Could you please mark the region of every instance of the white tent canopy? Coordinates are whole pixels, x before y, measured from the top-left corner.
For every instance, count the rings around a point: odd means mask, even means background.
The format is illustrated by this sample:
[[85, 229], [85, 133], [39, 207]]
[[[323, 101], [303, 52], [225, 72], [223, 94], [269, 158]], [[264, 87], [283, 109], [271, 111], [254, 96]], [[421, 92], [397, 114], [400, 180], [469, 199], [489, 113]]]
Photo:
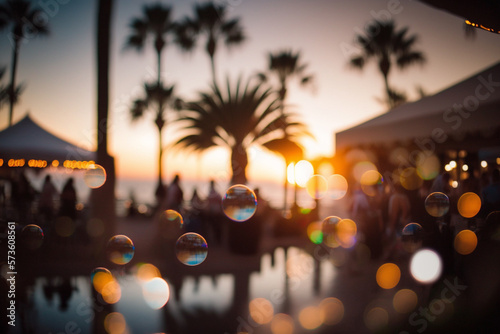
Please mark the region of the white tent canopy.
[[500, 62], [434, 95], [423, 98], [415, 102], [404, 104], [386, 113], [346, 130], [336, 133], [336, 144], [337, 152], [352, 147], [366, 145], [388, 143], [402, 141], [432, 139], [439, 134], [441, 138], [459, 142], [470, 134], [481, 137], [482, 146], [490, 144], [496, 146], [500, 144], [499, 132], [500, 124]]
[[95, 153], [82, 148], [68, 142], [54, 135], [37, 124], [28, 114], [22, 120], [0, 132], [0, 158], [5, 160], [8, 159], [34, 159], [50, 161], [55, 160], [62, 162], [66, 160], [86, 161], [95, 160]]

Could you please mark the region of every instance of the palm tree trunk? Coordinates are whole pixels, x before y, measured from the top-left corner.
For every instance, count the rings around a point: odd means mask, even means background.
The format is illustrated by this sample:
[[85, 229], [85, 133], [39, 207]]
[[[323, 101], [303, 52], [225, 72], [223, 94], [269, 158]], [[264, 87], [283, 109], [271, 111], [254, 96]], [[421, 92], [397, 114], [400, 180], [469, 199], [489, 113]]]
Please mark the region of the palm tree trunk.
[[288, 180], [287, 174], [288, 170], [288, 163], [285, 161], [284, 186], [284, 197], [283, 212], [285, 215], [287, 208], [287, 198]]
[[215, 85], [217, 84], [216, 80], [216, 76], [215, 65], [214, 57], [212, 54], [210, 57], [211, 67], [211, 69], [213, 81]]
[[163, 200], [164, 199], [166, 194], [165, 187], [164, 187], [162, 175], [163, 167], [162, 161], [163, 157], [163, 143], [162, 145], [163, 139], [162, 141], [163, 135], [163, 126], [161, 126], [157, 124], [158, 132], [159, 143], [158, 154], [158, 181], [157, 188], [155, 193], [157, 200], [159, 206]]
[[107, 148], [109, 89], [109, 64], [110, 42], [110, 31], [112, 7], [113, 0], [100, 0], [98, 4], [97, 41], [97, 161], [106, 171], [106, 181], [102, 187], [92, 190], [91, 196], [92, 210], [91, 216], [98, 219], [104, 223], [105, 229], [104, 233], [97, 241], [96, 247], [102, 249], [109, 238], [114, 234], [116, 225], [115, 198], [115, 172], [114, 159], [108, 153]]
[[158, 86], [160, 85], [161, 81], [161, 50], [157, 50], [157, 72], [158, 70], [157, 76], [157, 80]]
[[387, 100], [389, 105], [389, 108], [392, 109], [394, 105], [393, 100], [390, 93], [390, 88], [388, 82], [388, 77], [385, 73], [384, 75], [384, 82], [387, 96]]
[[231, 184], [246, 184], [247, 182], [246, 172], [246, 168], [248, 164], [248, 158], [247, 153], [244, 147], [240, 144], [236, 144], [232, 149], [231, 157], [231, 161], [232, 175]]
[[17, 69], [18, 56], [19, 52], [20, 40], [21, 37], [14, 36], [14, 43], [12, 59], [11, 74], [11, 78], [9, 90], [9, 100], [10, 104], [9, 109], [9, 126], [13, 125], [12, 124], [13, 116], [13, 111], [15, 100], [15, 81]]

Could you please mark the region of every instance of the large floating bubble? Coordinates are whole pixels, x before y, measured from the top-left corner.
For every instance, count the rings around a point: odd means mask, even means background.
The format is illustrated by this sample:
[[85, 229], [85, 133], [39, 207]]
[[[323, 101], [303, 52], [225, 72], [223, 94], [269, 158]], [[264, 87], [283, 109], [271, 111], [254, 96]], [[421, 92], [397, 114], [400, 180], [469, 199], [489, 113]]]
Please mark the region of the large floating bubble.
[[232, 220], [236, 221], [241, 222], [245, 221], [249, 219], [255, 214], [257, 206], [257, 199], [255, 193], [251, 189], [244, 185], [239, 184], [231, 187], [227, 190], [222, 200], [222, 208], [225, 215]]
[[175, 248], [176, 255], [179, 261], [184, 264], [190, 266], [195, 266], [200, 264], [206, 259], [208, 252], [208, 246], [206, 240], [199, 234], [190, 232], [184, 234], [178, 239], [176, 243]]
[[28, 224], [30, 225], [27, 225], [22, 229], [21, 234], [22, 241], [25, 247], [31, 250], [34, 250], [39, 249], [43, 242], [44, 236], [43, 230], [37, 225], [33, 224]]
[[106, 268], [102, 267], [97, 267], [92, 271], [91, 276], [91, 280], [92, 284], [97, 292], [101, 293], [105, 285], [115, 280], [113, 276], [110, 271]]
[[424, 232], [423, 228], [420, 224], [416, 223], [409, 223], [403, 228], [402, 233], [401, 239], [403, 244], [403, 248], [409, 253], [413, 253], [421, 247], [423, 242], [424, 236]]
[[109, 239], [106, 248], [108, 259], [115, 264], [122, 265], [126, 264], [131, 261], [134, 255], [135, 251], [135, 247], [131, 239], [124, 235], [116, 235]]
[[433, 192], [426, 197], [425, 204], [425, 208], [429, 215], [436, 217], [442, 217], [448, 213], [450, 205], [449, 199], [447, 195], [441, 192]]
[[106, 173], [105, 169], [101, 166], [97, 164], [91, 164], [85, 172], [84, 177], [84, 181], [88, 187], [92, 188], [93, 189], [101, 187], [105, 182], [106, 180]]
[[166, 222], [170, 224], [174, 224], [175, 227], [179, 227], [182, 228], [184, 223], [182, 215], [178, 212], [174, 210], [169, 209], [164, 212], [164, 217]]

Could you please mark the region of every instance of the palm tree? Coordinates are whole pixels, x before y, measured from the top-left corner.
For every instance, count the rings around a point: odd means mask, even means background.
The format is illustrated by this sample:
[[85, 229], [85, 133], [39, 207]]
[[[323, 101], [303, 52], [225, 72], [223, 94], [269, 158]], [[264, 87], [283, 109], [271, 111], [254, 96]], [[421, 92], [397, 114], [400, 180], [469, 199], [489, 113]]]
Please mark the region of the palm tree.
[[132, 19], [130, 24], [131, 32], [127, 39], [125, 47], [129, 48], [133, 48], [140, 52], [142, 51], [149, 38], [152, 37], [153, 41], [153, 45], [156, 52], [157, 62], [157, 83], [160, 84], [161, 80], [161, 65], [162, 53], [169, 41], [168, 38], [170, 36], [175, 37], [176, 26], [175, 22], [171, 20], [171, 7], [165, 6], [159, 3], [155, 4], [143, 6], [143, 16], [134, 18]]
[[[288, 85], [290, 80], [297, 79], [301, 85], [310, 85], [312, 82], [313, 76], [305, 73], [308, 64], [301, 63], [300, 52], [294, 52], [291, 50], [283, 50], [273, 53], [268, 53], [268, 66], [267, 73], [259, 73], [258, 75], [261, 81], [265, 82], [269, 80], [268, 76], [271, 75], [277, 79], [279, 87], [279, 93], [280, 109], [283, 114], [285, 105], [285, 100], [288, 90]], [[284, 199], [284, 205], [283, 210], [286, 211], [287, 205], [287, 190], [288, 186], [287, 173], [287, 167], [289, 163], [299, 161], [295, 160], [285, 159]], [[283, 138], [283, 143], [286, 143], [286, 132]], [[298, 191], [296, 187], [294, 191]], [[294, 156], [299, 157], [299, 155]]]
[[308, 65], [302, 63], [300, 57], [300, 52], [294, 52], [290, 50], [283, 50], [273, 53], [268, 53], [268, 68], [267, 70], [268, 74], [264, 73], [259, 73], [258, 75], [261, 81], [266, 82], [270, 74], [278, 79], [279, 89], [280, 108], [283, 113], [285, 99], [287, 95], [289, 82], [295, 78], [298, 80], [301, 85], [310, 85], [312, 82], [313, 76], [304, 73]]
[[186, 125], [182, 128], [188, 132], [174, 144], [179, 147], [191, 149], [195, 151], [201, 151], [220, 145], [229, 148], [231, 153], [232, 184], [247, 182], [246, 169], [248, 164], [247, 149], [254, 144], [264, 146], [268, 143], [282, 136], [283, 131], [288, 129], [289, 139], [306, 132], [304, 124], [293, 120], [293, 115], [279, 112], [279, 101], [270, 88], [263, 87], [262, 83], [252, 84], [250, 79], [243, 86], [241, 77], [233, 88], [227, 79], [227, 92], [223, 93], [216, 84], [212, 84], [212, 92], [200, 93], [200, 99], [195, 102], [188, 103], [182, 115], [178, 120]]
[[179, 39], [183, 41], [190, 41], [185, 44], [192, 46], [195, 44], [198, 36], [204, 35], [206, 39], [205, 49], [209, 56], [210, 60], [213, 81], [216, 82], [216, 69], [214, 57], [218, 46], [219, 40], [223, 39], [227, 47], [241, 44], [245, 39], [242, 26], [240, 24], [239, 18], [228, 20], [226, 18], [227, 13], [226, 6], [210, 2], [199, 4], [194, 4], [194, 18], [185, 17], [183, 23], [179, 25], [178, 32]]
[[29, 0], [6, 0], [5, 3], [0, 5], [0, 30], [10, 26], [10, 34], [9, 39], [13, 44], [12, 52], [11, 75], [8, 94], [10, 103], [9, 114], [9, 126], [12, 125], [13, 113], [13, 108], [16, 101], [16, 76], [19, 51], [21, 45], [24, 39], [31, 39], [43, 35], [47, 35], [49, 31], [45, 21], [40, 19], [44, 14], [41, 9], [34, 8]]
[[145, 83], [144, 86], [145, 97], [138, 99], [136, 99], [130, 111], [133, 121], [137, 121], [145, 116], [146, 112], [154, 112], [154, 120], [159, 136], [158, 167], [158, 184], [155, 195], [160, 202], [165, 195], [165, 188], [163, 184], [162, 176], [163, 140], [162, 136], [164, 127], [166, 123], [166, 106], [169, 104], [174, 107], [179, 103], [179, 99], [174, 99], [174, 86], [165, 87], [162, 83], [155, 83], [149, 84]]
[[413, 64], [421, 64], [425, 63], [426, 59], [423, 53], [414, 49], [417, 41], [417, 35], [408, 36], [408, 27], [397, 30], [393, 21], [378, 21], [376, 20], [368, 24], [366, 31], [375, 32], [367, 36], [359, 35], [355, 36], [356, 42], [361, 49], [359, 54], [354, 55], [350, 60], [350, 65], [354, 68], [359, 69], [363, 69], [366, 63], [371, 60], [376, 61], [384, 79], [385, 89], [390, 108], [392, 108], [397, 104], [394, 98], [401, 97], [402, 93], [398, 91], [395, 95], [396, 90], [391, 88], [388, 81], [388, 76], [394, 63], [399, 69], [404, 69]]
[[[3, 107], [4, 103], [9, 102], [10, 85], [0, 85], [0, 111]], [[21, 94], [24, 89], [24, 84], [23, 86], [22, 84], [17, 86], [14, 92], [14, 104], [18, 102], [20, 94]], [[0, 83], [6, 71], [6, 67], [2, 67], [0, 70]]]

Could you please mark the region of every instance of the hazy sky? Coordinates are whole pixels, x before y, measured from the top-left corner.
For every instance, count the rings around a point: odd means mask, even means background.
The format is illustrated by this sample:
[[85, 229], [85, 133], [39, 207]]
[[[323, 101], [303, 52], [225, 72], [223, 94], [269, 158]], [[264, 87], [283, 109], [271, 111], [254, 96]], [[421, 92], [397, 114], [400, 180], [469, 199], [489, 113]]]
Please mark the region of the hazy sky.
[[[317, 139], [303, 141], [309, 158], [322, 154], [330, 156], [334, 153], [334, 133], [347, 128], [384, 112], [384, 107], [375, 99], [383, 94], [383, 80], [373, 63], [360, 72], [350, 69], [347, 65], [354, 36], [364, 31], [364, 25], [380, 13], [390, 13], [387, 7], [394, 3], [391, 16], [399, 27], [409, 26], [409, 32], [419, 34], [418, 49], [424, 51], [428, 61], [425, 66], [409, 68], [404, 73], [394, 69], [389, 79], [395, 87], [406, 90], [412, 99], [416, 98], [416, 86], [422, 86], [430, 95], [471, 75], [500, 60], [500, 36], [479, 30], [475, 40], [466, 40], [463, 31], [463, 20], [416, 1], [358, 0], [349, 1], [261, 0], [220, 0], [229, 5], [229, 17], [239, 17], [248, 38], [244, 44], [229, 51], [220, 47], [216, 60], [219, 78], [223, 79], [227, 74], [233, 81], [240, 75], [247, 77], [267, 67], [267, 52], [287, 48], [301, 51], [302, 60], [309, 64], [308, 70], [315, 76], [315, 92], [295, 86], [290, 87], [288, 98]], [[28, 40], [21, 46], [17, 80], [27, 85], [15, 112], [14, 121], [20, 120], [28, 110], [35, 120], [51, 131], [67, 140], [85, 147], [94, 148], [96, 103], [95, 45], [96, 1], [71, 0], [64, 4], [44, 8], [50, 20], [51, 35], [47, 37]], [[140, 95], [142, 81], [155, 78], [156, 64], [152, 46], [148, 45], [144, 53], [123, 50], [131, 17], [140, 15], [142, 5], [152, 1], [115, 0], [112, 28], [110, 106], [111, 124], [110, 151], [116, 156], [118, 176], [133, 176], [154, 177], [157, 172], [157, 133], [151, 118], [131, 124], [128, 112], [132, 100]], [[199, 90], [207, 90], [210, 77], [209, 60], [201, 44], [190, 54], [184, 54], [170, 43], [163, 55], [163, 76], [166, 82], [175, 84], [177, 93], [185, 99], [194, 98]], [[228, 169], [227, 152], [217, 149], [205, 155], [201, 164], [196, 163], [197, 156], [169, 153], [164, 157], [168, 180], [174, 172], [181, 172], [187, 177], [223, 177]], [[249, 177], [282, 180], [283, 163], [280, 158], [259, 150], [252, 150]], [[173, 18], [178, 19], [192, 12], [193, 0], [162, 1], [173, 8]], [[11, 45], [5, 32], [0, 37], [0, 65], [11, 66]], [[0, 130], [7, 125], [7, 107], [0, 112]], [[178, 137], [171, 126], [166, 134], [165, 145]], [[54, 0], [33, 3], [58, 3]]]

